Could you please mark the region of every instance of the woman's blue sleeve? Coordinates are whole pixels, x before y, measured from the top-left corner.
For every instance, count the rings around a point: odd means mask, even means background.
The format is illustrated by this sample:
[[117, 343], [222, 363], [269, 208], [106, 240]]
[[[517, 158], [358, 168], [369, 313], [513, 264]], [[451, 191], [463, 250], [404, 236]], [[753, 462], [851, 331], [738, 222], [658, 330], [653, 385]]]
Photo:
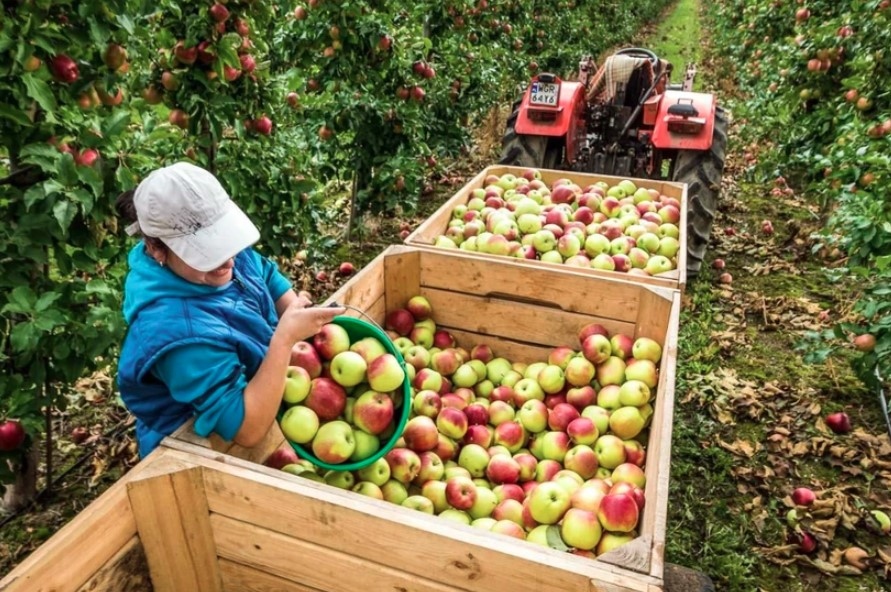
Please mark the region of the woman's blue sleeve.
[[277, 301], [286, 291], [292, 288], [291, 282], [280, 272], [277, 265], [270, 259], [253, 250], [252, 253], [258, 266], [259, 266], [261, 275], [263, 278], [272, 298], [273, 302]]
[[168, 388], [173, 398], [177, 401], [191, 406], [195, 413], [194, 431], [201, 436], [207, 436], [214, 431], [228, 441], [232, 441], [239, 430], [244, 419], [244, 392], [247, 382], [244, 370], [235, 352], [209, 344], [187, 344], [173, 349], [163, 355], [155, 364], [154, 373]]

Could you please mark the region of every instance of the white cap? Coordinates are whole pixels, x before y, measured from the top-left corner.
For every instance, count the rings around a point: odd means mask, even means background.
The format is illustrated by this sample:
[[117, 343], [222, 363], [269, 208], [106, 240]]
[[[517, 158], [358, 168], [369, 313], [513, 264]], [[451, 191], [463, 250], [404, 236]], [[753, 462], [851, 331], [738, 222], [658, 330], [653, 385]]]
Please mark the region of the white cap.
[[214, 175], [204, 169], [188, 163], [181, 162], [153, 171], [138, 186], [133, 197], [138, 223], [126, 228], [131, 235], [140, 230], [145, 236], [158, 238], [190, 267], [203, 272], [212, 271], [259, 240], [259, 231], [247, 216], [233, 201]]

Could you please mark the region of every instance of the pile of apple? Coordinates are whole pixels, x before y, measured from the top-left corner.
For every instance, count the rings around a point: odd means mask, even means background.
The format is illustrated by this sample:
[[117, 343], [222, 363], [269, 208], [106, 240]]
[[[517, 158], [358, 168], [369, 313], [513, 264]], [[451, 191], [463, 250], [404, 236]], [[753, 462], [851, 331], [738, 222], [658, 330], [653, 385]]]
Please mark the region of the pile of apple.
[[483, 187], [473, 189], [468, 202], [455, 207], [445, 233], [435, 238], [433, 246], [557, 263], [573, 266], [648, 276], [660, 274], [676, 269], [680, 231], [681, 205], [678, 199], [662, 194], [656, 189], [638, 188], [633, 181], [626, 179], [611, 186], [603, 180], [584, 187], [567, 178], [558, 179], [548, 186], [537, 169], [526, 169], [519, 177], [510, 173], [486, 176]]
[[[428, 299], [416, 295], [402, 308], [387, 313], [384, 326], [403, 356], [412, 387], [411, 416], [395, 447], [368, 467], [355, 471], [320, 471], [308, 461], [290, 457], [269, 459], [267, 463], [292, 473], [459, 522], [582, 555], [595, 556], [634, 539], [645, 500], [644, 431], [651, 419], [662, 347], [654, 339], [609, 333], [601, 324], [590, 324], [580, 328], [577, 347], [553, 347], [546, 360], [530, 363], [515, 362], [496, 356], [489, 344], [475, 344], [469, 351], [458, 346], [450, 332], [436, 327]], [[358, 399], [352, 410], [353, 422], [361, 427], [359, 407]], [[343, 374], [331, 362], [330, 375]]]
[[406, 375], [402, 365], [377, 338], [370, 336], [352, 341], [344, 326], [329, 322], [309, 341], [303, 341], [295, 345], [285, 381], [283, 404], [287, 407], [279, 421], [283, 434], [291, 441], [310, 448], [317, 459], [328, 464], [339, 464], [364, 460], [379, 450], [381, 441], [391, 437], [396, 427], [396, 410], [404, 404], [402, 390]]

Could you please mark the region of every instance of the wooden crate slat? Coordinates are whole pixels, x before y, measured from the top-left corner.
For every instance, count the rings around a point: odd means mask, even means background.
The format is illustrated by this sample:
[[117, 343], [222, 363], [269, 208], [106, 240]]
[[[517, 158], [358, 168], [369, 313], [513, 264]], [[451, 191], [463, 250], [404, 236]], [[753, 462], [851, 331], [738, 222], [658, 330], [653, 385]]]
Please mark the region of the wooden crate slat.
[[278, 576], [272, 575], [261, 570], [225, 559], [220, 559], [219, 563], [223, 585], [223, 592], [325, 592]]
[[384, 297], [384, 283], [381, 279], [381, 269], [376, 265], [370, 265], [363, 268], [352, 278], [326, 300], [323, 304], [340, 303], [348, 303], [363, 310], [367, 310], [376, 302]]
[[155, 592], [175, 592], [185, 590], [197, 592], [221, 592], [222, 587], [216, 556], [201, 468], [193, 468], [128, 483], [128, 492], [140, 537], [144, 547]]
[[385, 306], [388, 311], [403, 307], [411, 297], [420, 293], [420, 275], [418, 261], [420, 254], [415, 251], [406, 251], [384, 259], [383, 266], [382, 282], [385, 287]]
[[653, 544], [651, 556], [650, 573], [661, 577], [664, 572], [664, 558], [668, 508], [672, 434], [674, 412], [680, 307], [680, 294], [676, 293], [674, 305], [671, 310], [657, 390], [657, 399], [654, 406], [654, 415], [651, 422], [651, 436], [648, 444], [647, 455], [653, 454], [653, 462], [647, 463], [647, 484], [645, 493], [647, 500], [653, 500], [645, 508], [643, 519], [653, 537]]
[[[335, 546], [350, 555], [386, 564], [394, 549], [400, 549], [410, 539], [413, 561], [404, 560], [399, 564], [402, 569], [421, 575], [436, 573], [441, 580], [473, 591], [484, 592], [503, 586], [518, 592], [540, 590], [546, 585], [562, 591], [588, 590], [588, 579], [614, 583], [624, 577], [605, 564], [538, 547], [519, 541], [451, 523], [376, 500], [364, 499], [348, 492], [293, 477], [291, 488], [311, 491], [297, 504], [287, 502], [293, 500], [284, 487], [275, 487], [263, 483], [267, 478], [259, 474], [249, 480], [234, 477], [235, 466], [230, 465], [230, 471], [205, 471], [206, 489], [211, 512], [301, 538], [314, 544]], [[264, 498], [265, 506], [275, 508], [275, 512], [258, 512], [248, 501]], [[636, 581], [638, 587], [627, 586], [630, 591], [644, 589], [644, 584], [659, 581], [641, 574]], [[367, 544], [370, 536], [376, 544]]]
[[105, 566], [136, 534], [136, 526], [126, 493], [125, 482], [119, 481], [83, 510], [0, 581], [0, 589], [4, 592], [65, 592], [78, 590], [95, 574]]
[[[469, 254], [429, 250], [420, 259], [422, 270], [422, 284], [425, 289], [435, 288], [480, 296], [501, 297], [508, 301], [527, 302], [536, 302], [566, 311], [619, 320], [632, 320], [636, 318], [639, 305], [640, 285], [633, 282], [606, 280], [569, 268], [563, 271], [540, 268], [531, 269], [510, 258], [499, 260]], [[434, 309], [434, 318], [441, 313]]]
[[[368, 561], [354, 555], [311, 543], [248, 523], [217, 514], [211, 514], [211, 521], [220, 557], [256, 568], [267, 573], [291, 580], [299, 581], [309, 586], [328, 591], [375, 589], [380, 590], [398, 590], [402, 592], [459, 592], [460, 588], [441, 584], [420, 576], [381, 564]], [[401, 560], [410, 560], [395, 553], [392, 559], [397, 566]], [[373, 537], [366, 542], [372, 546], [378, 543]], [[410, 545], [406, 545], [406, 552], [411, 555]]]
[[85, 584], [79, 588], [77, 592], [142, 592], [153, 589], [144, 551], [140, 539], [134, 535], [111, 559], [89, 578]]
[[[545, 347], [566, 346], [579, 349], [577, 336], [581, 328], [599, 318], [586, 314], [567, 312], [545, 305], [518, 302], [497, 297], [488, 297], [444, 290], [425, 289], [424, 293], [433, 308], [437, 326], [459, 327], [463, 330]], [[625, 328], [633, 331], [634, 324], [624, 324]], [[609, 323], [615, 327], [617, 323]]]

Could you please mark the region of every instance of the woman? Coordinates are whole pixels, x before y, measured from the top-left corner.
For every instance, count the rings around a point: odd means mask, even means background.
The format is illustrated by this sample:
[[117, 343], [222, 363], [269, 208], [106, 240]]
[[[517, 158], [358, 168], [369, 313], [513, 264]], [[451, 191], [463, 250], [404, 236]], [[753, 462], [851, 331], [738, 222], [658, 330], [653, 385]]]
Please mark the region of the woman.
[[129, 253], [129, 271], [125, 282], [123, 311], [128, 327], [119, 361], [118, 384], [124, 403], [135, 416], [140, 455], [145, 456], [186, 420], [195, 416], [194, 432], [204, 437], [215, 431], [223, 438], [248, 447], [258, 444], [267, 432], [279, 407], [292, 348], [297, 342], [313, 335], [345, 309], [312, 307], [308, 298], [297, 294], [273, 263], [250, 247], [260, 238], [258, 230], [211, 173], [188, 163], [179, 163], [151, 172], [135, 190], [119, 196], [117, 206], [120, 216], [132, 222], [126, 232], [143, 238]]

